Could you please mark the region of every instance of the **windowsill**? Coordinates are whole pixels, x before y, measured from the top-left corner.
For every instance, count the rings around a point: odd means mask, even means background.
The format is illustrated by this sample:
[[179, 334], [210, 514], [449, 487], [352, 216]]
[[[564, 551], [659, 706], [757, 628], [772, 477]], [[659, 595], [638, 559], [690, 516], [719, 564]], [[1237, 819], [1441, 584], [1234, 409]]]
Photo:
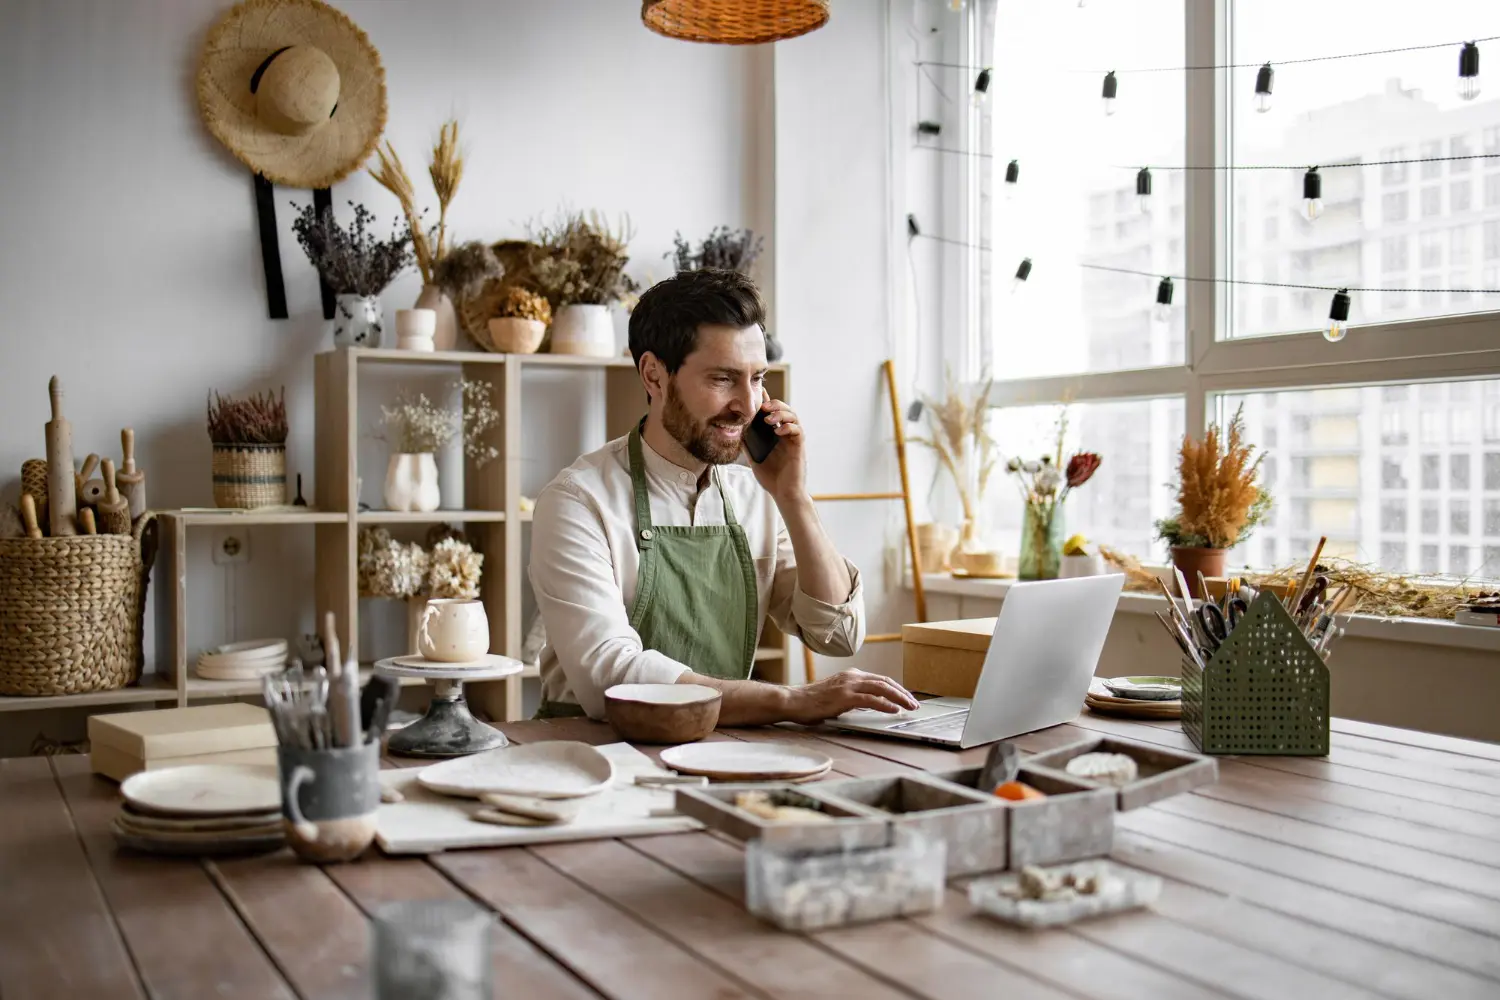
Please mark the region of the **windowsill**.
[[[1356, 614], [1340, 616], [1347, 636], [1444, 647], [1500, 652], [1500, 628], [1466, 625], [1437, 619], [1405, 618], [1395, 619]], [[923, 574], [925, 593], [1001, 601], [1014, 581], [1002, 579], [962, 579], [943, 574]], [[1122, 593], [1118, 606], [1119, 613], [1146, 614], [1165, 611], [1165, 598], [1159, 595], [1129, 591]], [[913, 585], [908, 573], [904, 582], [908, 591]]]

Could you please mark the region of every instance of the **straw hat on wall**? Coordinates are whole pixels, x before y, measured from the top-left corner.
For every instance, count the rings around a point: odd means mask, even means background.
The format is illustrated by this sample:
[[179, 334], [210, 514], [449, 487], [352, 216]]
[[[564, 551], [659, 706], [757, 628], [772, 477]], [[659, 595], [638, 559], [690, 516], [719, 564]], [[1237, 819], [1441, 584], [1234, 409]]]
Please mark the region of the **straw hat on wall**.
[[343, 13], [317, 0], [245, 0], [226, 11], [209, 33], [200, 59], [197, 83], [199, 106], [208, 129], [242, 162], [274, 183], [297, 188], [327, 188], [360, 167], [374, 150], [386, 123], [387, 105], [384, 70], [378, 53], [365, 33]]

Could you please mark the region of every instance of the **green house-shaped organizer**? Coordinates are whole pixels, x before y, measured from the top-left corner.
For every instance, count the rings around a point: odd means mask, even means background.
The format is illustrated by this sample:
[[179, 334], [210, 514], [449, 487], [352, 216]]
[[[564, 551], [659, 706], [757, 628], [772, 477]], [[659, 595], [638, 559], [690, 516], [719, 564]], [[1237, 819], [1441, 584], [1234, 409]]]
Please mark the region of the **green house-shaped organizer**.
[[1327, 756], [1329, 749], [1330, 676], [1326, 664], [1279, 600], [1267, 590], [1262, 592], [1203, 669], [1189, 661], [1183, 661], [1182, 728], [1202, 753]]

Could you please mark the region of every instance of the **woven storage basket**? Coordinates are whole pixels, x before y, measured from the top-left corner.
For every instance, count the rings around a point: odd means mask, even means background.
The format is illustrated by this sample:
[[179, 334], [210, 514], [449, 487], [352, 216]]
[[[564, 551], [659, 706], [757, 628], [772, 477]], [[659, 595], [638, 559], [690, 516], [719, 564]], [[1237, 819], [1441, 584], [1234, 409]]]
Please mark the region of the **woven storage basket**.
[[286, 465], [284, 444], [215, 444], [213, 448], [212, 469], [215, 506], [222, 508], [254, 508], [286, 504]]
[[1190, 661], [1183, 660], [1182, 728], [1201, 752], [1209, 754], [1256, 754], [1326, 756], [1329, 751], [1330, 680], [1327, 666], [1276, 596], [1264, 590], [1252, 603], [1247, 613], [1202, 670]]
[[665, 36], [689, 41], [726, 44], [758, 44], [796, 37], [821, 27], [829, 18], [829, 0], [643, 0], [641, 19], [652, 30]]
[[139, 679], [144, 663], [142, 640], [144, 601], [155, 553], [157, 528], [149, 510], [137, 520], [133, 535], [89, 535], [0, 539], [0, 695], [41, 696], [70, 694], [123, 688]]

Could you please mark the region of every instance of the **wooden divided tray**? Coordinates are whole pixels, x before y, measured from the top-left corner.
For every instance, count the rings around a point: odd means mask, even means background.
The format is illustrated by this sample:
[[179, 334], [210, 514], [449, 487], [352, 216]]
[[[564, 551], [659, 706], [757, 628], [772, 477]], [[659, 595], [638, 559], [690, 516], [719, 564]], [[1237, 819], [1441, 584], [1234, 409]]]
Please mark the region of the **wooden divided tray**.
[[[1026, 765], [1032, 768], [1048, 770], [1091, 787], [1117, 792], [1119, 810], [1132, 810], [1203, 785], [1215, 783], [1218, 777], [1218, 765], [1213, 758], [1105, 736], [1095, 736], [1027, 758]], [[1088, 752], [1122, 753], [1137, 761], [1138, 779], [1119, 787], [1091, 779], [1066, 774], [1066, 764], [1075, 757]]]

